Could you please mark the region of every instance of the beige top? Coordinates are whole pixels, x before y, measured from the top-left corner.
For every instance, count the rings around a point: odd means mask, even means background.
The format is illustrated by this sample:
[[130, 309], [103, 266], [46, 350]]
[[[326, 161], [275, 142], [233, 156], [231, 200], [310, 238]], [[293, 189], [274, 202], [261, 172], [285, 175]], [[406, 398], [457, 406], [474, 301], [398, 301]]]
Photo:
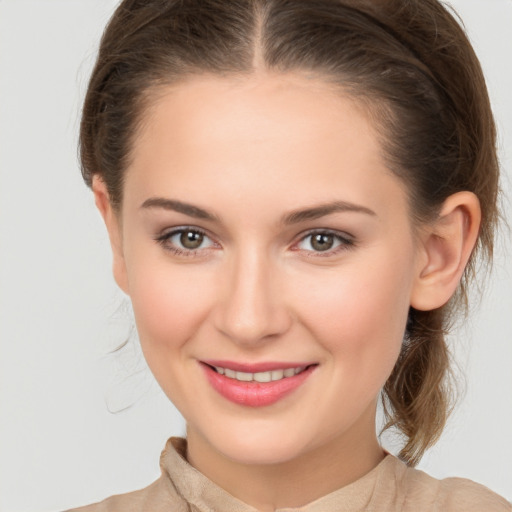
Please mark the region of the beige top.
[[[507, 501], [483, 486], [466, 479], [456, 478], [437, 480], [420, 471], [408, 467], [393, 455], [387, 455], [381, 463], [362, 478], [346, 486], [300, 508], [281, 508], [279, 512], [457, 512], [512, 512], [512, 507]], [[111, 497], [99, 503], [67, 512], [258, 512], [254, 508], [236, 499], [192, 467], [186, 460], [186, 440], [182, 438], [170, 438], [162, 454], [160, 461], [162, 476], [148, 487], [131, 493]]]

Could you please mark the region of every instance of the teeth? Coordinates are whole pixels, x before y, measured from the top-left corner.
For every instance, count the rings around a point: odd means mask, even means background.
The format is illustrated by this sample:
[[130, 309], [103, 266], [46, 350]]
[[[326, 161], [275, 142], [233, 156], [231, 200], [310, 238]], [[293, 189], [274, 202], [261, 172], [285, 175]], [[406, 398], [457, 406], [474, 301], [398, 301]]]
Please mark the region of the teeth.
[[275, 370], [269, 373], [271, 373], [271, 380], [273, 381], [282, 379], [284, 376], [284, 370]]
[[260, 373], [255, 373], [253, 377], [253, 380], [259, 382], [270, 382], [272, 379], [272, 373], [274, 372], [258, 372]]
[[243, 381], [252, 381], [253, 379], [253, 374], [249, 373], [241, 372], [236, 372], [236, 380]]
[[250, 373], [246, 372], [240, 372], [229, 369], [230, 368], [215, 367], [215, 369], [219, 374], [224, 375], [229, 378], [244, 382], [256, 381], [257, 382], [263, 383], [280, 380], [284, 378], [292, 377], [305, 370], [305, 367], [300, 367], [269, 371], [265, 372]]
[[236, 377], [236, 372], [230, 369], [226, 368], [224, 371], [225, 376], [231, 378], [235, 379]]
[[295, 375], [295, 370], [294, 368], [284, 369], [284, 377], [291, 377]]

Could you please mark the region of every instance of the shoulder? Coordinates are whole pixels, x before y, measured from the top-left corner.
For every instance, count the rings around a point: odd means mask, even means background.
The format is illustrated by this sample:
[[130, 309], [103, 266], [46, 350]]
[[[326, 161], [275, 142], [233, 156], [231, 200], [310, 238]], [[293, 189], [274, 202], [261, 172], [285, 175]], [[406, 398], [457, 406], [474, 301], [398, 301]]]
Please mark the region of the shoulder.
[[470, 512], [479, 512], [483, 511], [494, 512], [512, 512], [512, 505], [506, 500], [488, 488], [471, 480], [460, 478], [448, 478], [440, 481], [439, 500], [439, 510], [448, 510]]
[[484, 486], [468, 479], [460, 478], [448, 478], [439, 480], [420, 470], [409, 468], [397, 459], [396, 465], [397, 487], [397, 495], [401, 496], [402, 506], [400, 510], [405, 512], [423, 510], [434, 512], [512, 512], [512, 505], [505, 499]]
[[188, 512], [189, 509], [186, 503], [178, 494], [168, 479], [161, 477], [159, 479], [147, 487], [142, 489], [124, 494], [116, 495], [110, 497], [98, 503], [72, 509], [64, 512], [172, 512]]

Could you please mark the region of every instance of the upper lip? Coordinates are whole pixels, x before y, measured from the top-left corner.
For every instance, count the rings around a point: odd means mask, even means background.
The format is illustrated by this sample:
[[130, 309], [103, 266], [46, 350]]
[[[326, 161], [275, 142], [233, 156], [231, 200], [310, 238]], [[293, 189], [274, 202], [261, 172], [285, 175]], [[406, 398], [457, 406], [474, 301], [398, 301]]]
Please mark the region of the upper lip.
[[210, 366], [215, 367], [227, 368], [236, 371], [248, 373], [256, 373], [277, 370], [304, 367], [310, 366], [317, 363], [311, 362], [306, 362], [302, 361], [298, 362], [283, 362], [273, 361], [254, 363], [246, 363], [224, 360], [201, 360], [201, 362]]

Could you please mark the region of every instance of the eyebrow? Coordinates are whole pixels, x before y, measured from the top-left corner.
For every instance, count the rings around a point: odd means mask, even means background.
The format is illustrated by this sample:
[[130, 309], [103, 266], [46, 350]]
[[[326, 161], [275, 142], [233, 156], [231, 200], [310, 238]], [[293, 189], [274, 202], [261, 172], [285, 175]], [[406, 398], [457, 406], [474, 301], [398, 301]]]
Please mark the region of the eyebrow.
[[165, 198], [157, 197], [153, 197], [146, 200], [142, 203], [141, 208], [160, 208], [184, 214], [191, 217], [204, 220], [217, 221], [219, 220], [217, 216], [199, 207], [181, 201]]
[[377, 215], [374, 211], [366, 207], [348, 202], [344, 201], [336, 201], [307, 208], [293, 211], [285, 215], [282, 220], [282, 224], [289, 225], [294, 224], [309, 220], [315, 220], [333, 213], [344, 212], [352, 212], [361, 213], [376, 217]]
[[[315, 220], [333, 213], [344, 212], [353, 212], [366, 214], [372, 216], [377, 216], [375, 212], [367, 207], [344, 201], [334, 201], [328, 203], [293, 211], [287, 214], [281, 219], [281, 223], [285, 225], [290, 225], [295, 224], [309, 220]], [[141, 208], [160, 208], [181, 213], [194, 218], [218, 222], [219, 218], [214, 214], [194, 205], [177, 200], [159, 197], [153, 197], [146, 200], [142, 203]]]

